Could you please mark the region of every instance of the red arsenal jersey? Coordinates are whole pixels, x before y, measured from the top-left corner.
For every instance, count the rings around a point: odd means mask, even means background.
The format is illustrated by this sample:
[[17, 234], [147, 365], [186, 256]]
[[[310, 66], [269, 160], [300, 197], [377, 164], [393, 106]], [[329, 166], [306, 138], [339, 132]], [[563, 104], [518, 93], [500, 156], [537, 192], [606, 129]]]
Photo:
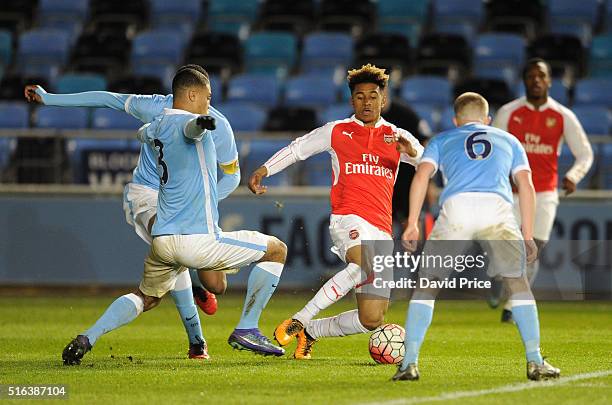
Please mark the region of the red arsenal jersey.
[[536, 110], [527, 100], [524, 96], [501, 107], [496, 116], [493, 125], [516, 136], [525, 148], [532, 172], [532, 178], [536, 192], [551, 191], [557, 189], [558, 177], [558, 157], [560, 153], [563, 140], [565, 140], [576, 160], [571, 169], [567, 172], [566, 177], [575, 183], [579, 182], [588, 171], [592, 163], [593, 155], [590, 144], [582, 127], [573, 112], [549, 97], [547, 102]]
[[[422, 154], [423, 148], [419, 143], [408, 131], [398, 128], [381, 118], [374, 127], [367, 127], [353, 116], [349, 119], [331, 122], [295, 140], [289, 145], [278, 152], [264, 164], [268, 171], [268, 176], [275, 174], [299, 160], [303, 160], [315, 154], [326, 151], [331, 155], [332, 172], [331, 203], [332, 214], [343, 215], [353, 214], [359, 216], [378, 228], [390, 234], [392, 233], [392, 193], [400, 160], [415, 165]], [[396, 134], [409, 140], [418, 153], [414, 159], [397, 151], [395, 141]]]

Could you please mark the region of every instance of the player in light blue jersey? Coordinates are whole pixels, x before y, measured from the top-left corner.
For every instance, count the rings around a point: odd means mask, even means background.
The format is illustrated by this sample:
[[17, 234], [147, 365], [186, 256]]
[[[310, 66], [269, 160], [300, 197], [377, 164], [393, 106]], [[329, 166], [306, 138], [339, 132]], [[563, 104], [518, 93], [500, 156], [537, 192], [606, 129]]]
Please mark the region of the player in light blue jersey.
[[[440, 197], [441, 211], [428, 240], [464, 241], [469, 240], [489, 240], [493, 254], [487, 272], [491, 276], [501, 276], [510, 292], [515, 318], [525, 349], [527, 361], [527, 377], [532, 380], [558, 378], [561, 371], [543, 360], [540, 350], [539, 320], [535, 301], [525, 271], [526, 262], [533, 262], [537, 256], [537, 248], [533, 240], [533, 229], [535, 210], [535, 193], [531, 178], [531, 172], [525, 152], [518, 140], [510, 134], [490, 126], [489, 108], [486, 100], [477, 93], [464, 93], [457, 98], [454, 105], [456, 128], [442, 133], [432, 139], [426, 147], [411, 186], [409, 218], [401, 239], [408, 250], [414, 252], [419, 235], [418, 222], [429, 180], [438, 169], [443, 173], [445, 187]], [[435, 299], [439, 289], [417, 287], [411, 298], [406, 321], [405, 356], [392, 380], [417, 380], [419, 376], [417, 364], [420, 347], [432, 318]], [[522, 223], [521, 230], [513, 214], [513, 200], [509, 177], [512, 176], [518, 189]], [[444, 280], [450, 274], [421, 266], [419, 278], [429, 280]], [[424, 254], [430, 254], [435, 243], [427, 242]]]
[[[194, 305], [194, 300], [204, 312], [210, 315], [215, 314], [217, 307], [215, 294], [222, 294], [227, 286], [224, 272], [212, 272], [202, 273], [200, 278], [194, 269], [189, 273], [181, 273], [177, 280], [176, 287], [171, 293], [188, 335], [190, 346], [188, 357], [196, 359], [207, 358], [206, 347], [202, 344], [200, 320]], [[24, 88], [27, 101], [56, 106], [103, 107], [124, 111], [144, 123], [150, 122], [166, 108], [172, 107], [173, 95], [136, 95], [97, 91], [69, 94], [48, 94], [41, 86], [29, 85]], [[134, 171], [132, 181], [125, 186], [123, 207], [125, 212], [126, 220], [146, 243], [152, 244], [151, 228], [155, 218], [157, 207], [157, 194], [159, 186], [159, 179], [156, 168], [157, 160], [154, 149], [147, 144], [142, 145], [140, 158]], [[220, 168], [218, 186], [219, 199], [225, 198], [238, 186], [240, 179], [237, 151], [233, 131], [227, 119], [217, 110], [210, 106], [209, 113], [216, 121], [216, 129], [210, 133], [214, 143]], [[192, 69], [208, 74], [201, 66], [191, 64], [183, 66], [177, 70]]]
[[210, 85], [208, 77], [197, 71], [188, 69], [177, 72], [173, 80], [173, 106], [138, 131], [138, 139], [156, 149], [158, 175], [160, 183], [157, 217], [152, 233], [153, 239], [149, 253], [145, 261], [143, 278], [138, 289], [115, 300], [93, 326], [68, 344], [62, 354], [65, 364], [79, 364], [84, 354], [88, 352], [100, 336], [133, 320], [142, 313], [157, 306], [163, 296], [173, 289], [178, 275], [184, 272], [186, 268], [197, 268], [199, 273], [230, 270], [256, 263], [249, 276], [243, 312], [240, 321], [227, 341], [232, 347], [265, 355], [284, 355], [284, 350], [274, 345], [259, 331], [258, 323], [261, 313], [277, 286], [286, 258], [286, 245], [276, 238], [253, 231], [222, 232], [218, 225], [217, 159], [215, 144], [209, 131], [215, 129], [215, 119], [207, 115], [210, 101]]

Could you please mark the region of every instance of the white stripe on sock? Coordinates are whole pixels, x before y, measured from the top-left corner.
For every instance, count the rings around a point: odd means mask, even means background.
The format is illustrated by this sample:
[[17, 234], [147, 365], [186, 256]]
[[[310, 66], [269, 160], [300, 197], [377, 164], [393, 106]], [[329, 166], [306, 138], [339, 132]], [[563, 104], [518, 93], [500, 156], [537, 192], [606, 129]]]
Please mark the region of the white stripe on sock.
[[144, 306], [144, 301], [137, 295], [133, 293], [132, 293], [122, 296], [133, 302], [136, 308], [137, 312], [137, 316], [141, 314], [143, 312]]
[[284, 264], [276, 262], [261, 262], [256, 264], [256, 266], [269, 273], [275, 276], [280, 278], [281, 274], [283, 270]]

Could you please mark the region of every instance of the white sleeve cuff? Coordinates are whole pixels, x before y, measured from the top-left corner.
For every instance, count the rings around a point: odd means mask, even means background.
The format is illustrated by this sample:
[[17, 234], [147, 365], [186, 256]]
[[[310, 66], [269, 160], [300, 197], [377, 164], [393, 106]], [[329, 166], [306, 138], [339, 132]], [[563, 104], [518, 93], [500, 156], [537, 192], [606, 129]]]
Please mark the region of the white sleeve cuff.
[[431, 176], [432, 178], [438, 170], [438, 163], [434, 160], [431, 158], [426, 157], [422, 157], [419, 163], [419, 165], [426, 162], [432, 164], [434, 167], [434, 171]]
[[125, 112], [129, 114], [129, 106], [134, 95], [129, 95], [124, 104], [124, 108]]
[[521, 171], [525, 170], [526, 171], [531, 172], [531, 169], [529, 165], [519, 165], [512, 170], [512, 176], [514, 180], [516, 174]]

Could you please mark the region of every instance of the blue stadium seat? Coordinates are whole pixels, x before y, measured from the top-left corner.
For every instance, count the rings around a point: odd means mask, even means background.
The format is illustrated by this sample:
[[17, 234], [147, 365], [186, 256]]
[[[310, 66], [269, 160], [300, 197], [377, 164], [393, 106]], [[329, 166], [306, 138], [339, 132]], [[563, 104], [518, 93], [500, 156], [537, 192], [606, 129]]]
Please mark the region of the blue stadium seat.
[[421, 36], [423, 29], [422, 25], [416, 24], [404, 24], [386, 23], [384, 24], [379, 24], [378, 31], [382, 33], [393, 34], [398, 34], [402, 36], [407, 39], [412, 47], [418, 46]]
[[259, 8], [259, 0], [243, 0], [239, 1], [231, 0], [210, 0], [209, 3], [208, 15], [210, 21], [219, 21], [220, 23], [235, 22], [244, 23], [242, 22], [251, 23], [255, 21]]
[[601, 1], [599, 0], [583, 0], [579, 1], [573, 0], [548, 0], [548, 6], [549, 16], [551, 24], [558, 22], [582, 22], [588, 24], [593, 27], [597, 22], [599, 8]]
[[586, 78], [578, 81], [575, 87], [574, 102], [575, 105], [600, 105], [608, 108], [612, 108], [612, 79], [590, 79]]
[[478, 78], [489, 79], [502, 80], [506, 82], [511, 89], [515, 87], [518, 80], [518, 73], [515, 67], [511, 65], [505, 65], [497, 66], [484, 64], [486, 65], [476, 65], [474, 69], [474, 76]]
[[259, 32], [251, 35], [246, 41], [244, 46], [246, 63], [248, 72], [258, 72], [273, 73], [282, 77], [292, 68], [297, 58], [297, 39], [292, 33], [272, 32]]
[[175, 31], [161, 30], [155, 30], [139, 33], [134, 39], [132, 47], [131, 61], [133, 67], [143, 64], [171, 65], [175, 65], [179, 64], [182, 58], [185, 44], [185, 40], [181, 34]]
[[581, 106], [580, 105], [572, 108], [572, 110], [576, 115], [578, 119], [581, 123], [585, 131], [589, 136], [598, 135], [606, 135], [611, 134], [612, 122], [612, 112], [607, 108], [599, 106], [591, 106], [587, 105]]
[[234, 131], [261, 131], [266, 123], [267, 113], [264, 109], [252, 103], [234, 102], [230, 102], [215, 106], [219, 109], [219, 110], [229, 121]]
[[484, 14], [484, 5], [482, 0], [435, 0], [433, 3], [433, 20], [437, 22], [446, 21], [468, 21], [477, 27], [481, 24]]
[[329, 153], [323, 152], [309, 158], [302, 162], [298, 163], [300, 165], [303, 176], [303, 182], [305, 186], [331, 187], [333, 174], [331, 167], [331, 158]]
[[601, 179], [601, 185], [604, 189], [611, 190], [612, 188], [612, 143], [600, 144], [599, 156]]
[[400, 89], [400, 96], [406, 101], [410, 103], [426, 103], [441, 106], [447, 105], [451, 102], [452, 92], [451, 85], [448, 80], [439, 77], [431, 76], [414, 76], [402, 81]]
[[526, 53], [525, 49], [526, 45], [525, 40], [522, 36], [514, 34], [504, 33], [492, 33], [490, 34], [483, 34], [478, 37], [476, 41], [476, 46], [474, 60], [474, 66], [478, 67], [483, 65], [494, 66], [504, 65], [511, 66], [523, 66]]
[[[239, 153], [240, 157], [242, 177], [247, 179], [251, 173], [265, 162], [279, 150], [286, 146], [291, 142], [287, 139], [283, 140], [277, 139], [273, 140], [267, 139], [255, 139], [248, 141], [242, 141]], [[277, 186], [289, 186], [293, 184], [291, 180], [291, 175], [294, 170], [288, 169], [279, 173], [264, 180], [264, 185]]]
[[257, 103], [270, 107], [274, 106], [278, 103], [280, 94], [281, 87], [278, 79], [274, 76], [262, 74], [244, 74], [233, 77], [228, 83], [227, 101], [239, 101]]
[[408, 1], [402, 0], [379, 0], [376, 2], [378, 19], [379, 24], [386, 24], [390, 23], [395, 24], [413, 24], [424, 25], [426, 22], [429, 10], [429, 0], [412, 0]]
[[83, 29], [83, 24], [81, 21], [73, 20], [68, 21], [56, 20], [47, 20], [40, 23], [40, 28], [42, 29], [60, 31], [68, 35], [70, 48], [75, 45], [81, 34]]
[[63, 65], [67, 59], [69, 52], [69, 38], [67, 33], [55, 30], [36, 29], [22, 33], [18, 43], [17, 59], [21, 67], [34, 64], [41, 65]]
[[590, 45], [592, 39], [593, 29], [590, 25], [583, 22], [574, 22], [554, 21], [551, 22], [549, 32], [554, 34], [567, 35], [572, 36], [578, 38], [581, 42], [583, 47], [588, 48]]
[[56, 79], [60, 70], [60, 66], [52, 64], [28, 64], [21, 67], [19, 73], [24, 77], [29, 78], [31, 77], [45, 80], [48, 83], [53, 83]]
[[318, 121], [321, 126], [329, 122], [348, 118], [353, 115], [353, 110], [349, 103], [345, 102], [334, 104], [330, 105], [319, 113], [319, 117]]
[[180, 24], [186, 21], [190, 22], [194, 25], [198, 20], [201, 14], [202, 2], [199, 0], [183, 0], [175, 2], [164, 0], [150, 0], [150, 7], [151, 21], [154, 26], [170, 26], [173, 24]]
[[[558, 161], [558, 188], [561, 188], [562, 179], [572, 166], [575, 160], [567, 144], [563, 144], [561, 152]], [[598, 147], [597, 143], [592, 145], [594, 156], [594, 160], [590, 169], [581, 181], [577, 185], [577, 189], [587, 189], [592, 188], [591, 182], [596, 171], [598, 158]]]
[[163, 89], [159, 89], [158, 91], [169, 92], [171, 91], [171, 84], [175, 71], [175, 64], [164, 64], [144, 63], [140, 63], [132, 66], [132, 71], [135, 76], [154, 78], [159, 80], [163, 84]]
[[333, 80], [313, 75], [305, 75], [294, 77], [287, 81], [285, 89], [285, 105], [290, 106], [310, 107], [320, 109], [337, 102], [338, 94], [337, 88]]
[[10, 137], [0, 137], [0, 171], [6, 167], [10, 161], [10, 157], [15, 150], [17, 145], [17, 139]]
[[6, 67], [11, 63], [13, 54], [12, 43], [13, 39], [10, 31], [0, 30], [0, 66]]
[[20, 102], [13, 102], [9, 103], [0, 103], [0, 128], [6, 129], [7, 128], [25, 128], [29, 127], [29, 112], [27, 104]]
[[209, 75], [212, 97], [212, 103], [215, 104], [220, 102], [224, 99], [223, 88], [223, 84], [222, 80], [219, 76], [215, 75]]
[[466, 41], [469, 45], [473, 46], [476, 35], [477, 29], [474, 25], [466, 21], [453, 21], [449, 22], [444, 22], [436, 23], [435, 32], [462, 36]]
[[428, 104], [420, 104], [412, 104], [411, 106], [415, 112], [416, 112], [420, 119], [425, 120], [429, 126], [432, 132], [435, 133], [439, 127], [440, 117], [440, 113], [436, 107]]
[[92, 129], [115, 130], [137, 130], [142, 124], [140, 121], [125, 112], [106, 108], [98, 108], [93, 111], [92, 118]]
[[36, 111], [35, 115], [34, 126], [40, 128], [81, 129], [88, 127], [88, 112], [87, 108], [47, 106], [41, 106]]
[[105, 77], [97, 74], [81, 74], [76, 73], [72, 74], [66, 74], [59, 77], [55, 84], [55, 89], [57, 93], [74, 93], [88, 91], [104, 91], [107, 87], [107, 83]]
[[304, 41], [302, 56], [301, 68], [306, 72], [317, 71], [321, 69], [332, 68], [339, 66], [344, 67], [349, 66], [352, 60], [354, 43], [351, 35], [346, 33], [320, 32], [314, 32], [305, 36]]
[[452, 106], [445, 107], [442, 111], [439, 124], [439, 131], [445, 131], [450, 129], [455, 128], [455, 126], [452, 119], [453, 119], [454, 115], [454, 110]]
[[612, 33], [601, 35], [594, 37], [591, 45], [589, 63], [588, 61], [590, 76], [593, 77], [612, 77]]
[[40, 0], [38, 8], [38, 14], [39, 22], [51, 19], [60, 19], [65, 21], [76, 20], [83, 21], [88, 16], [89, 6], [89, 0]]

